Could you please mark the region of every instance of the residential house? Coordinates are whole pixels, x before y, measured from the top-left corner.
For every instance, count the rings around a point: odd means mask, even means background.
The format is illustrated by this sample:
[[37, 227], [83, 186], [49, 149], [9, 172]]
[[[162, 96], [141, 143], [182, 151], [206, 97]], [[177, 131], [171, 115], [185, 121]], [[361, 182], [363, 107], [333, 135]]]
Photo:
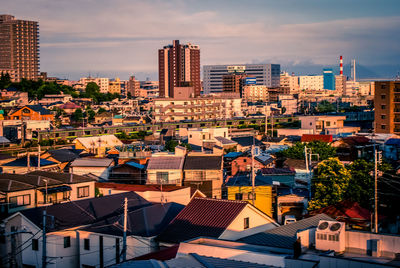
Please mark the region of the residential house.
[[124, 163], [117, 166], [112, 167], [110, 171], [109, 177], [109, 181], [121, 183], [136, 184], [145, 184], [147, 176], [146, 175], [146, 166], [138, 163], [134, 161], [129, 161]]
[[42, 154], [41, 153], [41, 157], [45, 159], [53, 162], [58, 163], [60, 170], [65, 170], [67, 167], [69, 163], [78, 158], [82, 155], [83, 151], [82, 149], [64, 148], [60, 148], [62, 149], [57, 149], [49, 150]]
[[39, 104], [44, 105], [49, 105], [57, 102], [66, 103], [72, 100], [73, 99], [71, 95], [62, 93], [60, 94], [45, 94], [43, 98], [40, 101], [39, 99]]
[[338, 140], [332, 143], [331, 145], [336, 148], [336, 154], [341, 161], [353, 161], [360, 158], [373, 158], [373, 144], [369, 138], [362, 136], [351, 136], [349, 137], [345, 137]]
[[346, 116], [326, 115], [319, 116], [300, 116], [299, 119], [301, 122], [301, 129], [306, 130], [311, 130], [311, 134], [339, 135], [348, 134], [352, 134], [357, 133], [360, 129], [360, 127], [356, 127], [344, 126], [344, 121], [346, 120]]
[[28, 156], [24, 156], [20, 158], [18, 158], [14, 160], [1, 165], [0, 167], [2, 172], [7, 173], [14, 173], [21, 174], [26, 173], [30, 171], [37, 170], [54, 171], [58, 171], [60, 170], [59, 166], [57, 162], [50, 161], [43, 158], [38, 158], [37, 156], [33, 155], [29, 155], [29, 158]]
[[400, 139], [396, 138], [389, 138], [384, 144], [384, 149], [383, 151], [384, 157], [390, 160], [394, 160], [395, 161], [400, 160]]
[[198, 189], [208, 197], [213, 198], [221, 198], [221, 188], [223, 181], [223, 170], [222, 155], [215, 155], [193, 154], [193, 153], [186, 156], [184, 167], [183, 169], [184, 173], [184, 186], [189, 186], [193, 189]]
[[18, 110], [13, 111], [8, 115], [11, 120], [47, 120], [52, 121], [54, 120], [54, 116], [51, 112], [40, 105], [27, 105], [20, 108], [16, 109]]
[[94, 120], [94, 124], [100, 124], [108, 122], [112, 122], [113, 114], [110, 112], [103, 112], [99, 114], [97, 114], [95, 115]]
[[[2, 251], [7, 257], [1, 259], [1, 267], [7, 265], [11, 262], [16, 264], [17, 267], [28, 267], [37, 266], [42, 254], [42, 233], [43, 224], [42, 215], [46, 213], [49, 223], [46, 227], [47, 250], [46, 254], [49, 267], [81, 267], [80, 262], [80, 258], [85, 252], [80, 252], [80, 245], [85, 246], [84, 239], [88, 237], [83, 237], [82, 242], [78, 228], [83, 228], [102, 220], [112, 219], [119, 214], [119, 218], [123, 212], [124, 199], [128, 199], [127, 208], [129, 212], [153, 205], [133, 192], [124, 193], [63, 203], [50, 206], [34, 208], [17, 212], [4, 220], [4, 230], [6, 234], [18, 231], [10, 239], [6, 239], [6, 243], [0, 245]], [[97, 248], [97, 252], [107, 252], [103, 257], [96, 255], [96, 260], [102, 262], [109, 250], [115, 256], [119, 255], [122, 248], [122, 243], [118, 243], [119, 246], [106, 248], [99, 237]], [[92, 249], [96, 246], [92, 245]]]
[[151, 158], [149, 159], [147, 167], [147, 184], [165, 184], [182, 185], [183, 177], [183, 170], [184, 160], [185, 160], [184, 156], [180, 156], [169, 154], [153, 154]]
[[[252, 168], [252, 159], [251, 155], [247, 154], [246, 155], [240, 156], [235, 159], [231, 161], [231, 174], [229, 175], [235, 176], [237, 173], [250, 172]], [[274, 166], [275, 158], [268, 154], [264, 153], [263, 153], [254, 157], [254, 166], [255, 172], [263, 168], [271, 168]]]
[[301, 137], [301, 142], [308, 142], [319, 141], [327, 143], [329, 143], [333, 141], [333, 139], [332, 135], [313, 134], [312, 134], [303, 134]]
[[[184, 205], [188, 204], [193, 196], [193, 194], [190, 187], [171, 185], [139, 185], [116, 183], [101, 183], [96, 183], [96, 187], [102, 196], [120, 193], [127, 192], [131, 191], [136, 193], [142, 197], [150, 202], [159, 203], [163, 203], [172, 202]], [[204, 195], [201, 197], [205, 197]]]
[[156, 239], [162, 244], [171, 245], [199, 237], [207, 237], [226, 240], [235, 240], [258, 232], [275, 228], [279, 225], [271, 218], [247, 202], [204, 198], [194, 198], [175, 218]]
[[63, 110], [64, 110], [64, 111], [67, 115], [71, 115], [72, 114], [78, 109], [82, 109], [82, 107], [74, 103], [69, 101], [70, 102], [67, 102], [57, 107], [59, 108]]
[[22, 210], [45, 205], [87, 198], [93, 198], [95, 195], [95, 189], [94, 180], [86, 177], [70, 174], [50, 172], [40, 171], [35, 171], [24, 175], [4, 173], [0, 174], [1, 210], [1, 215], [7, 215]]
[[[229, 200], [233, 200], [246, 201], [254, 205], [258, 209], [267, 215], [273, 218], [273, 209], [275, 201], [275, 190], [271, 180], [266, 179], [261, 176], [256, 176], [254, 182], [254, 195], [250, 173], [242, 173], [229, 178], [224, 187], [226, 190], [226, 198]], [[254, 204], [253, 201], [253, 195], [254, 197]]]
[[[121, 211], [120, 214], [97, 222], [79, 230], [79, 251], [81, 254], [79, 260], [80, 264], [79, 267], [103, 267], [121, 262], [122, 257], [120, 253], [123, 249], [122, 244], [124, 233], [124, 219]], [[159, 234], [178, 214], [185, 206], [174, 203], [162, 204], [154, 204], [150, 206], [145, 206], [127, 213], [127, 229], [126, 236], [127, 246], [126, 255], [127, 259], [133, 258], [150, 253], [158, 249], [158, 244], [155, 240], [155, 236]], [[99, 248], [103, 250], [103, 254], [99, 257]]]
[[296, 172], [292, 169], [288, 168], [262, 168], [259, 173], [258, 175], [271, 180], [277, 184], [283, 184], [290, 187], [294, 187], [295, 183], [295, 176]]
[[293, 193], [288, 194], [278, 195], [276, 198], [276, 206], [275, 210], [278, 223], [283, 224], [286, 216], [295, 216], [296, 219], [302, 219], [306, 211], [308, 203], [308, 196], [306, 197]]
[[96, 154], [100, 156], [104, 156], [106, 152], [107, 149], [111, 149], [117, 146], [122, 146], [123, 144], [116, 136], [112, 135], [100, 135], [102, 136], [76, 138], [73, 142], [75, 145], [75, 149], [82, 149], [89, 153]]
[[70, 173], [76, 174], [79, 175], [85, 175], [89, 174], [93, 175], [97, 177], [101, 180], [108, 180], [110, 171], [111, 169], [114, 165], [114, 160], [109, 158], [92, 158], [86, 157], [84, 158], [78, 158], [73, 161], [70, 165]]
[[245, 136], [243, 137], [235, 137], [231, 138], [231, 140], [237, 143], [237, 151], [243, 152], [249, 150], [253, 145], [257, 146], [261, 146], [262, 144], [262, 142], [254, 137], [255, 136]]
[[[216, 137], [221, 137], [226, 139], [229, 137], [228, 128], [190, 128], [188, 129], [180, 130], [180, 136], [182, 136], [186, 135], [188, 138], [188, 143], [193, 146], [200, 148], [204, 146], [205, 144], [212, 143], [212, 145], [208, 146], [210, 148], [217, 143]], [[219, 144], [222, 140], [218, 140]]]

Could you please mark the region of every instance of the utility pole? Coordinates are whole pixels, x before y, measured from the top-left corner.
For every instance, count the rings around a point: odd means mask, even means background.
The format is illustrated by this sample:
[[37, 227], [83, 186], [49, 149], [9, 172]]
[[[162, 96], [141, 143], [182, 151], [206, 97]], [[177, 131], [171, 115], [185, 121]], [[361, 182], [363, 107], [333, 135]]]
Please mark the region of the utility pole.
[[43, 227], [42, 242], [43, 240], [42, 249], [42, 268], [46, 268], [47, 262], [47, 255], [46, 234], [46, 217], [47, 217], [46, 213], [46, 209], [44, 209], [43, 212]]
[[252, 201], [253, 207], [255, 204], [255, 180], [254, 163], [254, 154], [255, 146], [254, 135], [253, 138], [253, 145], [251, 147], [252, 166], [252, 172], [251, 176], [252, 180]]
[[123, 255], [123, 261], [126, 261], [127, 245], [127, 212], [128, 200], [129, 199], [125, 198], [124, 205], [124, 222], [123, 239], [123, 252], [122, 257]]
[[307, 173], [308, 175], [309, 170], [308, 159], [308, 155], [307, 148], [308, 150], [307, 146], [304, 147], [305, 159], [305, 164]]
[[377, 191], [378, 167], [378, 155], [375, 144], [374, 142], [374, 186], [374, 197], [375, 195], [374, 202], [374, 227], [375, 225], [374, 232], [377, 233], [378, 233], [378, 195]]

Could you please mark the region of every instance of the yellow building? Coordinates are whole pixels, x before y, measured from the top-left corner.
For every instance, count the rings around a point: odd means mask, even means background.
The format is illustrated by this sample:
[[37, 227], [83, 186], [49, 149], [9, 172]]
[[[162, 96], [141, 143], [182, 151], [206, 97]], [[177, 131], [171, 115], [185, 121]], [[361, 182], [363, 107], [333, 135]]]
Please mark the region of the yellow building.
[[109, 84], [109, 93], [114, 94], [116, 93], [121, 94], [121, 82], [119, 78], [115, 78], [115, 80], [114, 81], [110, 81]]
[[[261, 186], [255, 186], [255, 199], [254, 206], [266, 214], [271, 217], [273, 216], [273, 211], [272, 202], [273, 198], [272, 193], [272, 186], [268, 185]], [[252, 186], [227, 186], [227, 196], [228, 200], [243, 200], [248, 202], [252, 204]]]

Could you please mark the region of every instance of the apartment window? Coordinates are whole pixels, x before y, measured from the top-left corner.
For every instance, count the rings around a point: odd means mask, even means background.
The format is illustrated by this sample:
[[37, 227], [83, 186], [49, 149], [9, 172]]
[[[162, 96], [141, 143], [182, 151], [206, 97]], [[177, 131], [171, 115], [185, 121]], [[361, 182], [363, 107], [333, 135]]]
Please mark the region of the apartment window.
[[327, 234], [317, 234], [317, 239], [322, 240], [327, 240]]
[[28, 195], [23, 195], [11, 197], [9, 198], [10, 208], [13, 208], [23, 206], [30, 205], [31, 201], [30, 194], [26, 194]]
[[327, 127], [331, 126], [330, 125], [330, 121], [327, 121], [326, 124]]
[[386, 115], [381, 115], [381, 119], [386, 119]]
[[312, 122], [310, 122], [310, 126], [312, 126]]
[[65, 238], [64, 236], [64, 248], [69, 248], [71, 245], [71, 241], [70, 236], [66, 236]]
[[63, 191], [63, 200], [68, 200], [69, 198], [69, 191], [65, 191], [64, 193]]
[[168, 183], [168, 179], [169, 173], [167, 172], [157, 172], [156, 175], [157, 183]]
[[77, 188], [78, 192], [78, 198], [89, 197], [89, 186], [85, 186], [83, 187], [79, 187]]
[[249, 217], [245, 217], [247, 218], [244, 218], [244, 229], [248, 229], [249, 227]]
[[386, 125], [381, 125], [381, 129], [386, 129]]
[[38, 251], [39, 249], [39, 243], [38, 239], [32, 239], [32, 250], [34, 251]]
[[384, 95], [383, 93], [381, 96], [381, 99], [385, 99], [386, 97], [385, 93]]
[[243, 200], [243, 194], [241, 193], [236, 193], [235, 196], [235, 200]]
[[90, 239], [84, 239], [84, 250], [90, 250]]
[[[252, 200], [253, 198], [253, 193], [251, 192], [249, 192], [248, 195], [248, 200]], [[254, 193], [254, 199], [255, 201], [256, 199], [256, 193]]]
[[386, 107], [386, 105], [381, 105], [381, 109], [385, 109]]

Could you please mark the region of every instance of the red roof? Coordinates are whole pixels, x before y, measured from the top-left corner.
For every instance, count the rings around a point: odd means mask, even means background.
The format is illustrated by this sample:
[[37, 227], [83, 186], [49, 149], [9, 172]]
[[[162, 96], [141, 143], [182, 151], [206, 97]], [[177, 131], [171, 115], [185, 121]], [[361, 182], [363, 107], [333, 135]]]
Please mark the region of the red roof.
[[332, 135], [327, 135], [307, 134], [303, 134], [301, 138], [301, 142], [309, 142], [316, 141], [327, 142], [332, 142], [333, 138]]
[[163, 261], [172, 259], [176, 257], [179, 248], [179, 244], [178, 244], [158, 251], [149, 253], [132, 259], [133, 260], [148, 260], [153, 259]]
[[71, 102], [68, 102], [59, 106], [61, 107], [59, 108], [64, 109], [77, 109], [82, 107], [78, 105], [75, 105], [77, 104]]
[[225, 231], [232, 222], [249, 203], [245, 201], [239, 201], [204, 198], [194, 198], [175, 218], [157, 238], [159, 241], [177, 243], [202, 236], [206, 237], [217, 238]]
[[316, 210], [311, 211], [308, 215], [315, 215], [323, 213], [335, 219], [341, 218], [344, 219], [350, 219], [367, 221], [371, 221], [371, 213], [366, 209], [361, 207], [357, 202], [353, 202], [346, 199], [345, 201]]
[[357, 145], [368, 144], [370, 143], [370, 139], [366, 137], [362, 136], [349, 136], [351, 137], [346, 137], [342, 139], [342, 141], [350, 145]]
[[[105, 188], [124, 191], [140, 192], [153, 191], [161, 191], [161, 185], [138, 185], [130, 184], [110, 183], [101, 183], [99, 182], [95, 184], [95, 187], [100, 188]], [[162, 187], [162, 191], [165, 192], [171, 192], [177, 190], [183, 189], [188, 187], [177, 186], [173, 185], [163, 185]]]

